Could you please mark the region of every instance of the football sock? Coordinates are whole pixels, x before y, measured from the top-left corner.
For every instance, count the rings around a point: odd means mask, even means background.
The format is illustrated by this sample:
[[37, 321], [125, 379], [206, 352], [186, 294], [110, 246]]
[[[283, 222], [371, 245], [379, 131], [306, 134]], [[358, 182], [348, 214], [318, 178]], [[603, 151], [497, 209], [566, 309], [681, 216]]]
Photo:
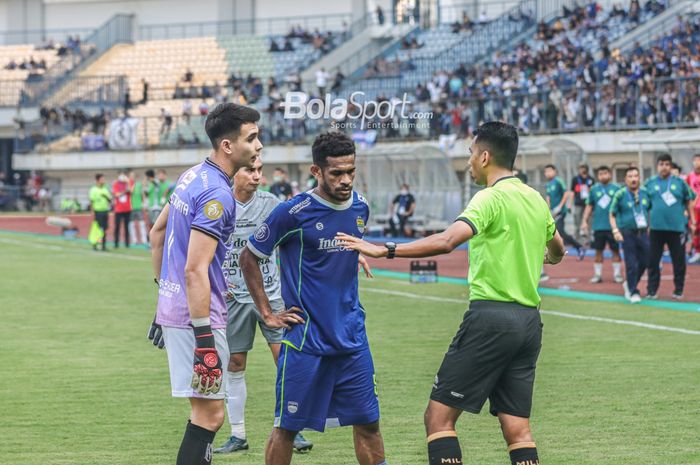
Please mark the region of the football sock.
[[462, 465], [462, 455], [456, 431], [444, 431], [432, 434], [428, 438], [428, 445], [429, 465]]
[[241, 439], [246, 439], [244, 416], [245, 407], [247, 396], [247, 389], [245, 379], [245, 371], [232, 372], [228, 370], [227, 374], [226, 397], [226, 405], [230, 426], [231, 424], [231, 435]]
[[621, 274], [621, 263], [619, 262], [613, 262], [612, 264], [614, 272], [614, 276], [620, 276]]
[[594, 270], [595, 276], [596, 276], [600, 277], [602, 274], [603, 263], [594, 263]]
[[178, 453], [176, 465], [207, 465], [211, 464], [212, 454], [212, 446], [216, 433], [196, 425], [188, 421], [183, 439]]
[[536, 446], [534, 442], [522, 442], [509, 445], [508, 449], [511, 461], [511, 465], [539, 465], [539, 461]]

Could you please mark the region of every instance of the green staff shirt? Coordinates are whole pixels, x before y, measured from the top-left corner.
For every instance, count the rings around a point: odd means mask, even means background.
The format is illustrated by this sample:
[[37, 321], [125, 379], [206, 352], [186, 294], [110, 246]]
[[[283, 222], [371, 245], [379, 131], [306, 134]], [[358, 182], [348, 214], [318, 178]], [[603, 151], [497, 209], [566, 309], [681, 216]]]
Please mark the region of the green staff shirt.
[[146, 192], [147, 198], [147, 205], [148, 209], [160, 209], [158, 194], [159, 190], [157, 181], [149, 181]]
[[678, 177], [672, 175], [665, 179], [655, 176], [651, 178], [645, 183], [645, 187], [649, 194], [651, 199], [650, 226], [652, 230], [685, 232], [688, 221], [685, 212], [688, 201], [695, 198], [695, 193], [689, 188], [688, 184]]
[[546, 244], [555, 235], [555, 223], [545, 201], [539, 193], [514, 177], [507, 177], [499, 180], [492, 186], [482, 190], [473, 197], [464, 211], [457, 219], [468, 223], [475, 233], [469, 244], [469, 266], [470, 300], [487, 300], [518, 303], [525, 306], [537, 307], [541, 300], [537, 290], [541, 272]]
[[[546, 193], [549, 198], [550, 202], [550, 210], [552, 210], [558, 206], [562, 200], [563, 197], [566, 192], [566, 186], [563, 180], [559, 177], [555, 177], [550, 181], [546, 184]], [[565, 203], [562, 207], [561, 212], [563, 215], [569, 211]]]
[[143, 207], [143, 187], [141, 182], [135, 182], [132, 191], [131, 200], [132, 210], [141, 210]]
[[630, 192], [628, 188], [622, 188], [615, 193], [612, 203], [610, 207], [610, 211], [615, 217], [618, 230], [629, 229], [633, 230], [640, 229], [646, 229], [646, 226], [641, 227], [636, 223], [635, 215], [643, 215], [648, 226], [649, 222], [649, 210], [651, 205], [650, 196], [644, 187], [639, 189], [636, 197]]
[[610, 208], [614, 194], [620, 189], [620, 186], [614, 183], [603, 184], [597, 183], [591, 188], [589, 196], [586, 203], [593, 207], [592, 222], [592, 227], [593, 231], [611, 231], [611, 227], [609, 217]]
[[159, 205], [162, 209], [169, 201], [169, 198], [171, 193], [175, 186], [167, 180], [159, 183], [158, 187], [158, 191]]
[[90, 189], [89, 194], [89, 198], [94, 212], [104, 212], [110, 210], [111, 201], [112, 197], [110, 192], [106, 185], [100, 186], [95, 185]]

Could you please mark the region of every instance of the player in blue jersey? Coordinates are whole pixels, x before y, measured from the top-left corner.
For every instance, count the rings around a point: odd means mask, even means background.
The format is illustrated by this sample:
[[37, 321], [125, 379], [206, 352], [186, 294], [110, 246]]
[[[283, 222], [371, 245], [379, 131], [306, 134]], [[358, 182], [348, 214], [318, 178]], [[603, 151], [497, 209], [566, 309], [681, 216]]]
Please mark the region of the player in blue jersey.
[[[177, 465], [201, 465], [211, 463], [212, 442], [224, 419], [224, 396], [222, 367], [228, 364], [229, 351], [226, 340], [227, 309], [224, 297], [228, 289], [222, 266], [227, 250], [226, 242], [235, 226], [235, 204], [231, 188], [231, 179], [236, 171], [244, 166], [252, 166], [263, 147], [257, 136], [259, 114], [255, 109], [233, 104], [223, 104], [214, 109], [207, 117], [205, 128], [213, 147], [210, 157], [181, 175], [166, 205], [151, 232], [152, 258], [159, 294], [157, 314], [148, 337], [155, 340], [161, 328], [167, 351], [173, 397], [189, 397], [191, 413], [177, 457]], [[301, 319], [296, 315], [261, 313], [267, 326], [280, 327]]]
[[306, 428], [322, 431], [327, 427], [352, 425], [356, 455], [361, 465], [379, 465], [385, 463], [383, 440], [379, 428], [379, 409], [373, 364], [365, 330], [365, 313], [358, 296], [358, 266], [359, 254], [339, 246], [335, 236], [339, 231], [349, 231], [362, 238], [369, 216], [369, 206], [363, 197], [352, 190], [355, 173], [355, 147], [351, 139], [343, 133], [333, 132], [317, 136], [312, 148], [313, 164], [310, 170], [318, 182], [318, 187], [279, 205], [250, 237], [246, 249], [241, 253], [240, 264], [250, 293], [260, 310], [271, 311], [258, 262], [267, 259], [278, 246], [282, 275], [282, 296], [286, 306], [300, 311], [305, 323], [288, 328], [283, 337], [277, 377], [275, 425], [266, 449], [266, 465], [289, 465], [291, 458], [293, 441], [297, 432]]

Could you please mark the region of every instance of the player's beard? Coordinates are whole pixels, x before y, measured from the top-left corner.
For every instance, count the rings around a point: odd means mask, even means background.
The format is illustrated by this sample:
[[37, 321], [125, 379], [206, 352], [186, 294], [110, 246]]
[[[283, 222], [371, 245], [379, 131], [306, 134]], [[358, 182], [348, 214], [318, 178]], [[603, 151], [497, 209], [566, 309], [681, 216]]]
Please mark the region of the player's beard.
[[349, 186], [349, 191], [345, 192], [342, 192], [336, 189], [331, 188], [324, 182], [319, 186], [328, 197], [337, 202], [340, 203], [347, 201], [352, 195], [352, 186], [353, 185]]

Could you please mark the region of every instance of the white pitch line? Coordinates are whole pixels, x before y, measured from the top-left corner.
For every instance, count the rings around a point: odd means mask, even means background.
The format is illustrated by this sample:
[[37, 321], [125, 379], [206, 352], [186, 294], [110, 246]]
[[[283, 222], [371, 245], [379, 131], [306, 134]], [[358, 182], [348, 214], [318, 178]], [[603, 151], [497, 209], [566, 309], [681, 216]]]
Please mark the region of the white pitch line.
[[[652, 324], [629, 320], [620, 320], [608, 318], [567, 313], [547, 310], [539, 310], [543, 314], [574, 319], [601, 322], [638, 327], [655, 330], [679, 333], [693, 335], [700, 335], [700, 331]], [[434, 296], [417, 294], [399, 291], [395, 291], [375, 288], [361, 287], [360, 290], [382, 294], [413, 298], [432, 301], [442, 302], [457, 303], [467, 306], [467, 301], [458, 299]]]
[[46, 250], [75, 253], [89, 255], [96, 258], [101, 257], [106, 257], [113, 258], [136, 261], [150, 261], [150, 258], [118, 254], [97, 252], [90, 250], [85, 250], [72, 247], [64, 247], [56, 245], [52, 245], [43, 243], [16, 240], [4, 238], [0, 238], [0, 243], [16, 245]]

